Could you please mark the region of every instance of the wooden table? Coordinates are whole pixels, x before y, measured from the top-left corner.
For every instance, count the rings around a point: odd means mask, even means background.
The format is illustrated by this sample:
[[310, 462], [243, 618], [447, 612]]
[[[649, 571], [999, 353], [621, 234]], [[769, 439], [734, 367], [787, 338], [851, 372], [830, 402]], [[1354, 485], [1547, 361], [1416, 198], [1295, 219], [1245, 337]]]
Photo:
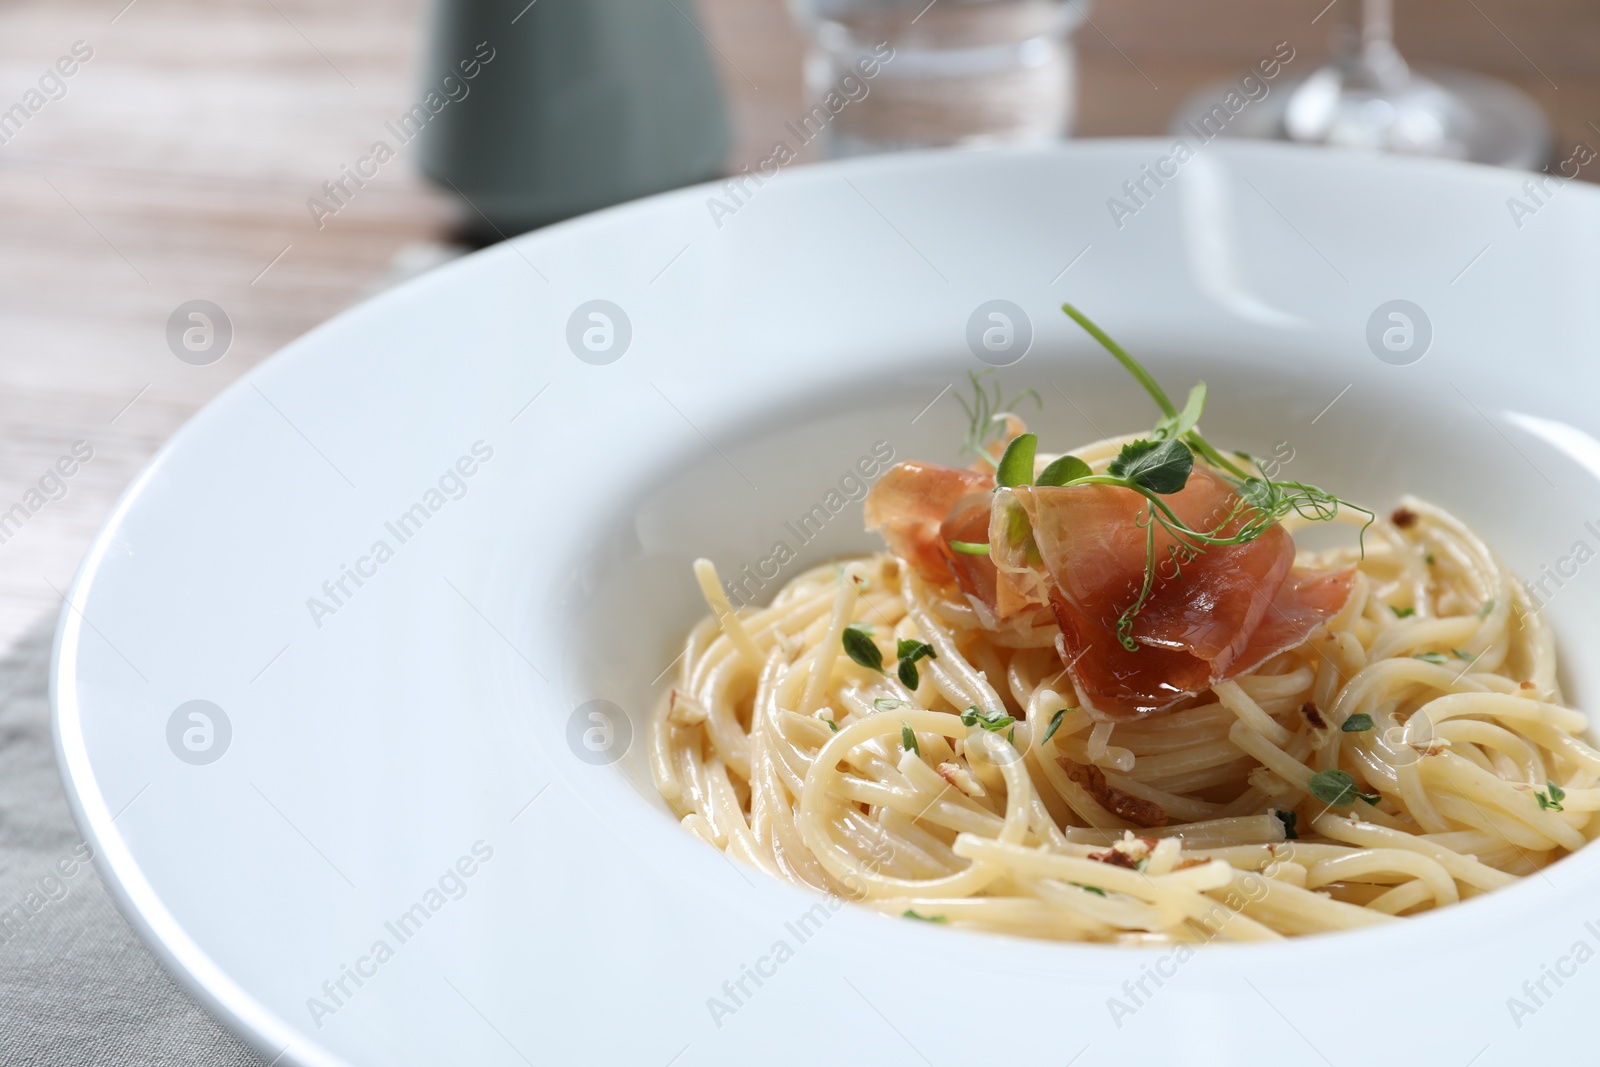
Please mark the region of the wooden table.
[[[423, 12], [420, 0], [313, 2], [309, 0], [14, 0], [0, 11], [0, 109], [8, 108], [80, 40], [93, 54], [0, 151], [0, 515], [17, 503], [42, 505], [0, 534], [0, 643], [7, 644], [40, 617], [55, 611], [87, 543], [133, 475], [198, 407], [256, 362], [405, 269], [405, 259], [426, 263], [450, 229], [454, 209], [400, 160], [319, 232], [304, 202], [373, 141], [383, 123], [414, 97]], [[1080, 134], [1158, 133], [1189, 91], [1245, 67], [1281, 40], [1291, 40], [1307, 66], [1323, 52], [1326, 0], [1100, 0], [1082, 31]], [[1553, 117], [1563, 149], [1580, 139], [1600, 146], [1600, 6], [1581, 0], [1401, 0], [1400, 45], [1414, 60], [1465, 65], [1507, 78], [1531, 92]], [[801, 43], [781, 0], [701, 0], [737, 128], [732, 166], [764, 157], [783, 124], [801, 112]], [[226, 359], [204, 368], [179, 362], [166, 344], [166, 320], [180, 302], [208, 298], [227, 310], [237, 333]], [[94, 455], [58, 488], [47, 472], [80, 440]]]

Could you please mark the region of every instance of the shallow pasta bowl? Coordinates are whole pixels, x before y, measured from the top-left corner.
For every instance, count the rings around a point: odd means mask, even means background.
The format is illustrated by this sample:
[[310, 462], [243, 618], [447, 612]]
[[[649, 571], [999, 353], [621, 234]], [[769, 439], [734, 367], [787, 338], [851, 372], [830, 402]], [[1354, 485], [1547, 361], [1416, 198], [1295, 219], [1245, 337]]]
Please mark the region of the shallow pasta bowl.
[[1600, 583], [1587, 564], [1600, 542], [1600, 420], [1593, 415], [1600, 194], [1568, 184], [1527, 213], [1520, 175], [1271, 146], [1205, 146], [1130, 212], [1107, 205], [1171, 144], [1128, 140], [1025, 153], [900, 156], [790, 172], [740, 191], [696, 188], [593, 215], [485, 251], [340, 315], [249, 374], [187, 425], [131, 487], [85, 559], [60, 622], [53, 677], [59, 756], [75, 812], [125, 913], [174, 973], [228, 1023], [279, 1063], [1105, 1063], [1182, 1055], [1196, 1063], [1527, 1062], [1588, 1040], [1584, 1003], [1600, 974], [1600, 861], [1590, 848], [1511, 888], [1381, 930], [1186, 953], [1033, 942], [904, 922], [778, 884], [684, 834], [650, 786], [642, 736], [655, 695], [701, 605], [688, 564], [705, 555], [760, 594], [810, 563], [876, 547], [859, 524], [862, 469], [887, 456], [953, 459], [964, 422], [951, 390], [983, 366], [1044, 396], [1040, 432], [1074, 443], [1149, 425], [1147, 402], [1055, 308], [1070, 297], [1170, 382], [1209, 381], [1209, 434], [1260, 455], [1291, 448], [1297, 475], [1385, 508], [1409, 490], [1471, 522], [1519, 573], [1547, 581], [1569, 698], [1582, 708], [1600, 684], [1583, 650], [1600, 641]]

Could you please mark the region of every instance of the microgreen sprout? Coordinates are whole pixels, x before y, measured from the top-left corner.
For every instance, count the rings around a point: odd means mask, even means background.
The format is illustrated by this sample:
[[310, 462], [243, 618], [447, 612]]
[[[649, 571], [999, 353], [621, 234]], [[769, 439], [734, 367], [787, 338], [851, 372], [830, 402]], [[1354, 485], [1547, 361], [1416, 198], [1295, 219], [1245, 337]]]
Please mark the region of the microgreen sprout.
[[[1252, 469], [1243, 468], [1214, 448], [1197, 429], [1208, 396], [1204, 382], [1194, 386], [1180, 410], [1148, 371], [1095, 324], [1069, 303], [1062, 309], [1121, 363], [1154, 400], [1162, 415], [1149, 436], [1126, 444], [1104, 473], [1096, 474], [1078, 458], [1065, 455], [1048, 465], [1035, 482], [1033, 475], [1037, 438], [1025, 433], [1012, 440], [996, 464], [996, 487], [1109, 485], [1135, 491], [1146, 499], [1145, 509], [1135, 522], [1146, 534], [1146, 565], [1140, 592], [1118, 620], [1117, 637], [1130, 652], [1139, 647], [1132, 634], [1133, 622], [1153, 593], [1160, 556], [1156, 536], [1158, 528], [1170, 538], [1165, 550], [1178, 578], [1184, 566], [1210, 547], [1250, 543], [1292, 513], [1313, 521], [1331, 521], [1343, 505], [1368, 516], [1362, 536], [1377, 516], [1307, 483], [1275, 480], [1258, 461], [1236, 452]], [[1181, 491], [1189, 481], [1197, 456], [1216, 470], [1233, 488], [1239, 500], [1213, 526], [1197, 529], [1184, 522], [1163, 498]], [[976, 398], [966, 408], [973, 425], [968, 444], [986, 458], [989, 427], [1000, 392], [987, 392], [980, 375], [972, 375]], [[954, 552], [979, 555], [990, 552], [987, 544], [954, 541], [949, 544]]]

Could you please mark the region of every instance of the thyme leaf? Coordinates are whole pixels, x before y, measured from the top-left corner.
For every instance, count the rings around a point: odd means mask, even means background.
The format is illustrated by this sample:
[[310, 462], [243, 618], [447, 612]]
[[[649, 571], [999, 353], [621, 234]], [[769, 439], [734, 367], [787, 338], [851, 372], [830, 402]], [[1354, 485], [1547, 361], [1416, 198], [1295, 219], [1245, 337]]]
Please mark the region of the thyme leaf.
[[844, 650], [853, 661], [870, 670], [883, 672], [883, 655], [872, 638], [870, 627], [860, 623], [853, 623], [845, 627], [841, 639]]

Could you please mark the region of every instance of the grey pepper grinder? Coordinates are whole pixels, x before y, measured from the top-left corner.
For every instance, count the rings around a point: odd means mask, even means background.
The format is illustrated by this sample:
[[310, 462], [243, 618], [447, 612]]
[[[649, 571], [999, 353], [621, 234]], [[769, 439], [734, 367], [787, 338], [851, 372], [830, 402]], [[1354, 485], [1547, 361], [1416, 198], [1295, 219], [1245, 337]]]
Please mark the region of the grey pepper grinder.
[[428, 177], [464, 201], [468, 234], [487, 242], [616, 203], [719, 176], [730, 141], [727, 113], [690, 0], [436, 0], [422, 98], [409, 115], [418, 128], [421, 168]]

